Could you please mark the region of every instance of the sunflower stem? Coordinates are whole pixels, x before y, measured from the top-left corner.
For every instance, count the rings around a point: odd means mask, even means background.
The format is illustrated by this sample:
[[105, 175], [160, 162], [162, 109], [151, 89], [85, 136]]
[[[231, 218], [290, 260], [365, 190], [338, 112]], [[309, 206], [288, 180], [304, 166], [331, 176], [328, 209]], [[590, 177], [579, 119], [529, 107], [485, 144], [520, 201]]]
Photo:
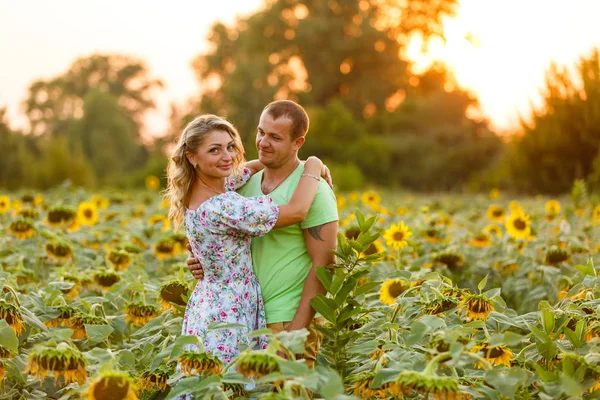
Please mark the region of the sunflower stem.
[[4, 288], [4, 290], [8, 290], [10, 292], [14, 299], [14, 301], [19, 308], [21, 307], [21, 303], [16, 292], [11, 286], [7, 285], [5, 285]]
[[437, 369], [440, 360], [449, 356], [451, 356], [451, 354], [448, 350], [448, 352], [444, 352], [437, 355], [431, 360], [428, 363], [422, 373], [425, 375], [434, 375]]

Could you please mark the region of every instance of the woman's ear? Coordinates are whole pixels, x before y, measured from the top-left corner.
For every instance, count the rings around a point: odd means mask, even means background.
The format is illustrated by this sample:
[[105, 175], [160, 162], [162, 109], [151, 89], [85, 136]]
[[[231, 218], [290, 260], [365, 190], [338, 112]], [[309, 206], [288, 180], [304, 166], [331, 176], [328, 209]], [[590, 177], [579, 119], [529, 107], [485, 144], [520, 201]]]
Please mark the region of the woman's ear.
[[193, 155], [189, 152], [186, 151], [185, 154], [186, 159], [195, 167], [196, 165], [196, 163], [194, 159], [194, 155]]

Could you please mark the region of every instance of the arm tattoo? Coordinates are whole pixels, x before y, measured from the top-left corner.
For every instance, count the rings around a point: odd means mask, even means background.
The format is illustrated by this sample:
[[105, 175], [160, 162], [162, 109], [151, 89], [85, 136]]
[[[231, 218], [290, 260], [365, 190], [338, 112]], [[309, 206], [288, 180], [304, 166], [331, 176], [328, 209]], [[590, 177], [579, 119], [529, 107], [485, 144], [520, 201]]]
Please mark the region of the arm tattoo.
[[324, 239], [322, 238], [320, 233], [322, 229], [325, 224], [323, 224], [321, 225], [308, 228], [308, 232], [315, 240], [324, 241]]

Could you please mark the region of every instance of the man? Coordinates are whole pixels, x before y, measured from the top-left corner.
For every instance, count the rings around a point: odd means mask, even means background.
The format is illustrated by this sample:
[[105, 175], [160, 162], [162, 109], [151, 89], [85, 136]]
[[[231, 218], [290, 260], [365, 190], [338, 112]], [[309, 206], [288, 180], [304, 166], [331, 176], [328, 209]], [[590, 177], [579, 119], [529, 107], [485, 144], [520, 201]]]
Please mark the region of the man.
[[[309, 329], [309, 336], [305, 344], [305, 359], [308, 366], [313, 367], [322, 336], [310, 325], [323, 323], [322, 317], [315, 319], [315, 312], [309, 301], [318, 294], [326, 292], [316, 275], [316, 267], [329, 265], [336, 261], [331, 251], [337, 247], [338, 218], [335, 194], [322, 179], [316, 196], [304, 222], [284, 228], [273, 230], [265, 236], [253, 238], [251, 245], [254, 269], [260, 284], [265, 307], [267, 326], [275, 332]], [[247, 197], [269, 194], [278, 205], [288, 203], [302, 175], [303, 167], [297, 153], [304, 143], [309, 124], [308, 116], [301, 106], [291, 101], [284, 100], [270, 103], [262, 112], [257, 130], [256, 143], [259, 159], [264, 166], [264, 170], [254, 175], [238, 192]], [[202, 268], [195, 258], [188, 258], [187, 263], [195, 278], [202, 278]]]

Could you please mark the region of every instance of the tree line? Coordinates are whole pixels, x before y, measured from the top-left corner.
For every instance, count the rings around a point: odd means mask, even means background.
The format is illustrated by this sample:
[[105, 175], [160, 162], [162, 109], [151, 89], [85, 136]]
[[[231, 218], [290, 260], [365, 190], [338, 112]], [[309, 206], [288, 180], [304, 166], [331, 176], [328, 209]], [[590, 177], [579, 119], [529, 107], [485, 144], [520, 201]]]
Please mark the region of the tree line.
[[405, 54], [407, 44], [417, 34], [426, 42], [433, 37], [443, 37], [442, 19], [456, 14], [457, 0], [395, 2], [390, 0], [273, 0], [250, 16], [240, 18], [231, 26], [215, 22], [207, 38], [213, 49], [196, 57], [192, 65], [202, 91], [182, 107], [173, 107], [170, 127], [163, 137], [149, 143], [141, 133], [143, 114], [154, 107], [153, 97], [164, 84], [149, 72], [143, 61], [125, 55], [97, 54], [75, 60], [68, 70], [53, 79], [32, 82], [25, 102], [30, 128], [27, 132], [12, 132], [4, 112], [0, 110], [0, 146], [6, 155], [0, 159], [0, 187], [11, 190], [21, 187], [49, 188], [66, 180], [88, 187], [141, 185], [147, 175], [163, 176], [169, 145], [188, 121], [198, 114], [209, 112], [225, 116], [240, 129], [249, 158], [255, 157], [254, 138], [258, 117], [264, 105], [275, 99], [293, 99], [306, 107], [312, 124], [300, 156], [319, 155], [331, 168], [339, 190], [348, 190], [372, 185], [419, 190], [480, 190], [496, 187], [540, 193], [560, 193], [569, 189], [574, 179], [587, 179], [592, 187], [600, 182], [600, 80], [598, 50], [579, 60], [575, 77], [563, 67], [552, 65], [547, 74], [543, 107], [522, 121], [522, 134], [506, 139], [493, 133], [487, 120], [470, 118], [466, 110], [479, 107], [475, 95], [461, 88], [443, 65], [437, 63], [418, 75]]

